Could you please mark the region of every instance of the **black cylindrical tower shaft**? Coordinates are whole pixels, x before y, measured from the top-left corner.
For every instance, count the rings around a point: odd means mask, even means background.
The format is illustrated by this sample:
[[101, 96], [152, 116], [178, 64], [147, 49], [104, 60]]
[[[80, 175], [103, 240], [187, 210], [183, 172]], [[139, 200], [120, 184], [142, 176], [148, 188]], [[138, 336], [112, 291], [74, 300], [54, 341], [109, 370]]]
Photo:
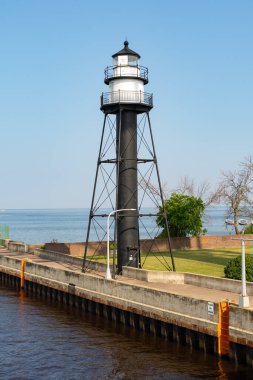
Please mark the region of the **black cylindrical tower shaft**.
[[136, 211], [125, 211], [118, 214], [117, 220], [118, 266], [118, 272], [122, 272], [122, 266], [126, 266], [138, 267], [139, 263], [139, 251], [138, 198], [137, 159], [137, 115], [136, 111], [126, 110], [122, 109], [117, 115], [117, 126], [118, 136], [117, 159], [119, 163], [118, 168], [118, 192], [117, 209], [133, 209]]

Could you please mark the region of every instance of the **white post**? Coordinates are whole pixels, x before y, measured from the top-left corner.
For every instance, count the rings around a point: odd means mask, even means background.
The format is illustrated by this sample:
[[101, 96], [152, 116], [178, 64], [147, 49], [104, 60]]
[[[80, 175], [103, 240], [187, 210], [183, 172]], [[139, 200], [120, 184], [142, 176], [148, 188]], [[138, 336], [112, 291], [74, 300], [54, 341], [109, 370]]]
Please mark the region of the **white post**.
[[109, 247], [110, 241], [110, 217], [115, 213], [122, 211], [136, 211], [136, 209], [117, 209], [119, 210], [114, 210], [108, 214], [107, 223], [107, 265], [105, 278], [108, 279], [112, 279], [110, 268], [110, 259], [109, 255], [110, 251]]
[[239, 299], [239, 306], [242, 307], [249, 307], [249, 297], [247, 296], [246, 289], [246, 274], [245, 255], [245, 242], [243, 237], [242, 236], [241, 243], [241, 252], [242, 256], [241, 259], [242, 273], [241, 271], [242, 277], [242, 288], [241, 293]]
[[[244, 237], [244, 231], [247, 225], [252, 224], [253, 226], [253, 221], [249, 222], [246, 221], [248, 220], [242, 219], [240, 221], [239, 219], [239, 224], [243, 226], [241, 238], [232, 238], [232, 240], [240, 240], [241, 242], [241, 278], [242, 276], [241, 285], [241, 293], [239, 297], [239, 307], [249, 307], [249, 297], [247, 296], [246, 285], [246, 274], [245, 253], [245, 241], [253, 241], [253, 239], [248, 239]], [[225, 222], [227, 226], [235, 225], [233, 221], [227, 218]]]
[[110, 216], [113, 214], [113, 210], [111, 213], [109, 213], [107, 220], [107, 265], [105, 278], [108, 279], [112, 279], [111, 274], [110, 268], [110, 264], [109, 259], [110, 259], [109, 254], [109, 239], [110, 241], [109, 234], [110, 225], [109, 227], [110, 220]]

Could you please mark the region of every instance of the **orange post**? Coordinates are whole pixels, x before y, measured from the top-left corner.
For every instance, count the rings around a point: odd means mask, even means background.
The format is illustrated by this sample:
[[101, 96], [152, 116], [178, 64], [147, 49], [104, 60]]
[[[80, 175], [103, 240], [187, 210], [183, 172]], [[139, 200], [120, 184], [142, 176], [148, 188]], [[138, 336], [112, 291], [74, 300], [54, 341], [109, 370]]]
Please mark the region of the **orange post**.
[[24, 284], [25, 278], [24, 273], [26, 260], [24, 258], [21, 262], [20, 278], [20, 288], [22, 289], [24, 288]]
[[218, 326], [217, 330], [218, 334], [218, 353], [220, 356], [229, 354], [229, 303], [227, 302], [220, 302], [219, 305]]

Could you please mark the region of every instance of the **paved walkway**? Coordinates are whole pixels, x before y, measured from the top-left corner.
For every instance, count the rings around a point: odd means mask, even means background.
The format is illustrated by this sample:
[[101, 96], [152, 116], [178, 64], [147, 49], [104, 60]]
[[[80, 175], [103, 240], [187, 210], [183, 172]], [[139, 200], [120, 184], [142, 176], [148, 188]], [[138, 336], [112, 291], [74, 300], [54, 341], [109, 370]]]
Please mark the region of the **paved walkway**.
[[[126, 277], [118, 276], [115, 281], [136, 285], [143, 286], [149, 288], [158, 289], [166, 292], [184, 296], [207, 301], [216, 302], [227, 300], [232, 303], [238, 305], [239, 299], [239, 294], [225, 291], [217, 290], [185, 284], [161, 283], [155, 283], [142, 281]], [[46, 266], [53, 268], [73, 271], [74, 272], [80, 273], [81, 271], [80, 267], [64, 263], [58, 261], [54, 261], [43, 259], [35, 255], [31, 254], [27, 254], [16, 252], [11, 252], [4, 248], [0, 248], [0, 255], [14, 257], [22, 259], [25, 258], [30, 261], [36, 263], [40, 263]], [[92, 272], [90, 274], [96, 277], [103, 278], [104, 274], [100, 272]], [[249, 309], [253, 309], [253, 296], [249, 296], [251, 308]]]

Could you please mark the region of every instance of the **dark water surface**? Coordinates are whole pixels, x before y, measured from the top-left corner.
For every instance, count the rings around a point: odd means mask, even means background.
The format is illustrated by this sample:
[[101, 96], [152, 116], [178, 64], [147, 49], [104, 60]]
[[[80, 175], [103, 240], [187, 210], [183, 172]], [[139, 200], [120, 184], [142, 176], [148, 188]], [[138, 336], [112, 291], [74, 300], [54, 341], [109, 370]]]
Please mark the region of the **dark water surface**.
[[65, 307], [56, 305], [50, 301], [42, 301], [4, 287], [0, 285], [0, 379], [144, 379], [249, 379], [253, 379], [252, 370], [246, 367], [238, 367], [227, 361], [221, 361], [217, 358], [179, 345], [146, 335], [140, 332], [122, 326], [116, 327], [114, 322], [105, 320], [100, 317], [74, 310], [70, 310]]

